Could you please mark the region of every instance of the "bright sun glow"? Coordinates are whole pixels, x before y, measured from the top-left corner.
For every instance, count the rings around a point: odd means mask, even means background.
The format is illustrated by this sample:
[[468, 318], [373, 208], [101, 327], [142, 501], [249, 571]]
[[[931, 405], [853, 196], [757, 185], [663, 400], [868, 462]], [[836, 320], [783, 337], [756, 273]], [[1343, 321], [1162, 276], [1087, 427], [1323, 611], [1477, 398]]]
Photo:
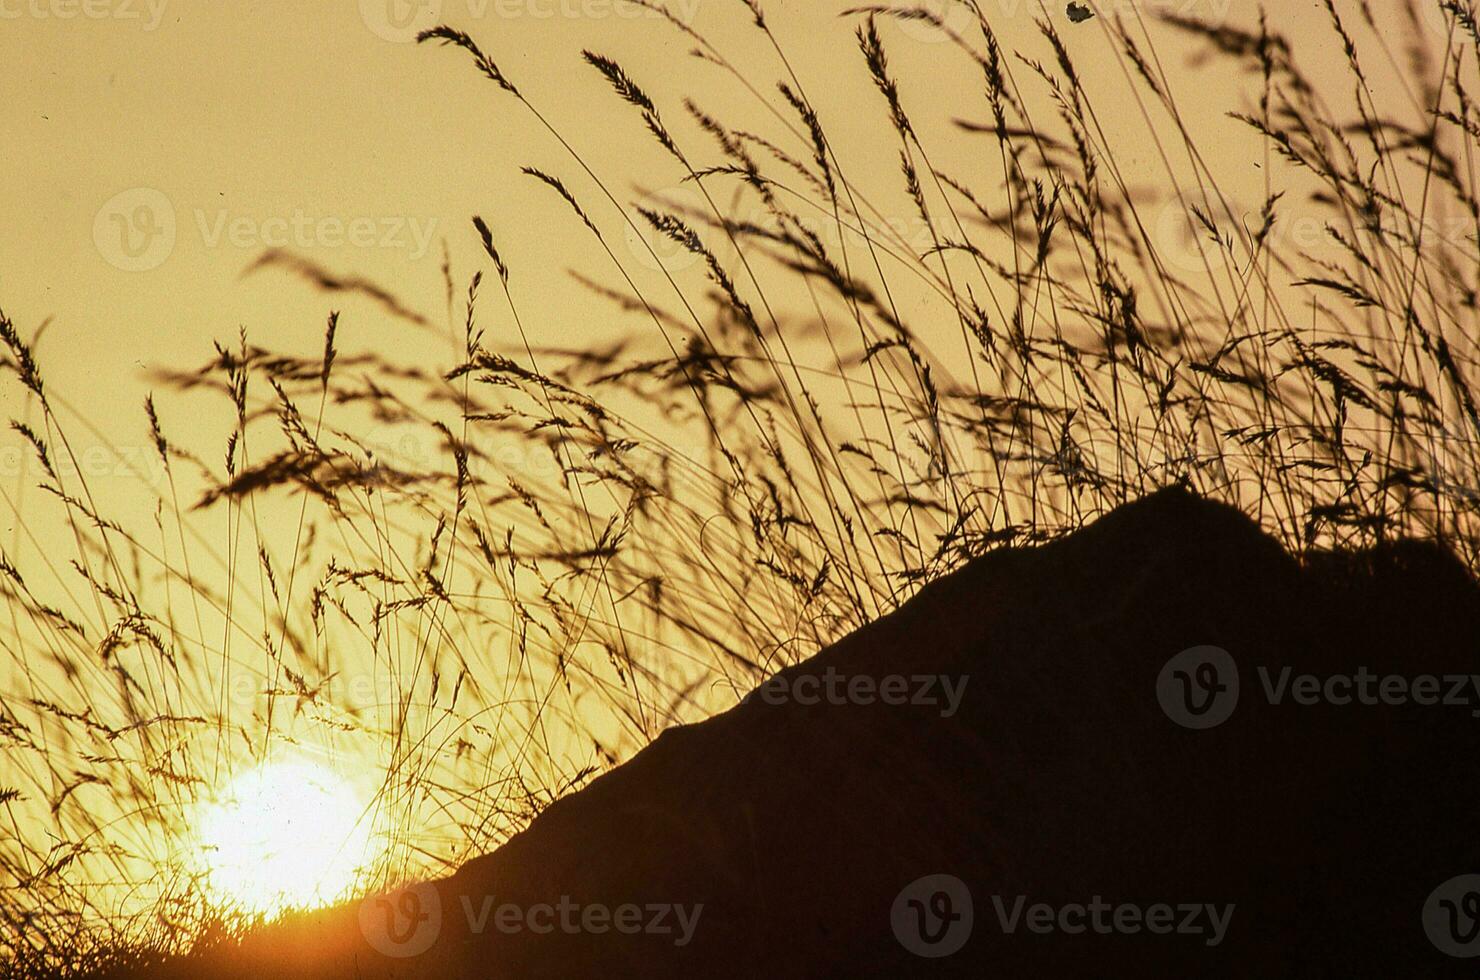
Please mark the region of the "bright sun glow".
[[316, 762], [275, 762], [244, 772], [228, 785], [221, 799], [202, 808], [196, 822], [201, 865], [210, 889], [220, 901], [251, 913], [263, 913], [328, 904], [346, 896], [354, 884], [357, 873], [372, 859], [369, 820], [364, 802], [347, 781]]

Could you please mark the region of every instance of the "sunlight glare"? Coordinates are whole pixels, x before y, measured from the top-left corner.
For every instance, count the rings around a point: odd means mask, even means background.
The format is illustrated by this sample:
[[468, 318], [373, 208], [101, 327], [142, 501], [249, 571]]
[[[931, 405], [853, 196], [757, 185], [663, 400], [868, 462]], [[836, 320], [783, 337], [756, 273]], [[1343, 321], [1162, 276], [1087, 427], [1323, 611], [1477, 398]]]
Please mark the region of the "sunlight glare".
[[243, 772], [229, 784], [222, 798], [203, 807], [196, 823], [202, 869], [211, 892], [224, 904], [249, 913], [270, 914], [292, 908], [316, 907], [344, 898], [350, 893], [360, 870], [372, 860], [370, 827], [365, 804], [348, 781], [316, 762], [274, 762]]

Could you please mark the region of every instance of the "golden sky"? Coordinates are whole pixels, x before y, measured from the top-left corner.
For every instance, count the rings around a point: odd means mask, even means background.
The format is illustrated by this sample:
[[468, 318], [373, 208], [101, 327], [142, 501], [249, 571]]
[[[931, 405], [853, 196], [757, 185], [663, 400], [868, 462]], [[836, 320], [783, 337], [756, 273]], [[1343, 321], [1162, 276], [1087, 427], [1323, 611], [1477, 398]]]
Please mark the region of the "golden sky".
[[[623, 226], [564, 150], [460, 53], [413, 43], [415, 31], [443, 22], [468, 31], [622, 198], [694, 201], [680, 171], [580, 55], [587, 47], [619, 60], [706, 161], [716, 154], [682, 109], [685, 96], [734, 127], [776, 136], [778, 124], [726, 73], [689, 55], [693, 42], [650, 11], [606, 0], [0, 0], [0, 62], [8, 66], [0, 112], [7, 179], [0, 181], [0, 305], [27, 338], [46, 325], [36, 349], [57, 407], [83, 417], [70, 436], [81, 466], [117, 507], [153, 508], [137, 477], [160, 478], [142, 410], [151, 368], [198, 366], [243, 329], [257, 346], [317, 357], [327, 311], [342, 308], [341, 350], [386, 350], [445, 369], [454, 352], [442, 263], [447, 255], [458, 303], [473, 271], [489, 267], [469, 218], [485, 216], [507, 262], [533, 344], [582, 349], [650, 329], [572, 282], [571, 269], [616, 286], [608, 261], [548, 189], [517, 172], [530, 164], [563, 178], [605, 228]], [[928, 248], [901, 181], [887, 112], [853, 39], [857, 0], [775, 0], [763, 6], [839, 154], [886, 221]], [[1165, 170], [1104, 29], [1108, 16], [1150, 20], [1162, 12], [1248, 26], [1258, 8], [1247, 0], [1106, 0], [1099, 18], [1074, 24], [1058, 1], [982, 0], [1003, 47], [1052, 60], [1034, 19], [1051, 20], [1080, 66], [1125, 176], [1153, 199], [1168, 195]], [[905, 98], [941, 168], [991, 182], [987, 137], [962, 134], [951, 121], [988, 118], [976, 70], [933, 25], [884, 19], [879, 26]], [[1165, 32], [1156, 45], [1200, 147], [1223, 168], [1223, 190], [1255, 214], [1264, 192], [1257, 141], [1225, 112], [1251, 108], [1239, 83], [1193, 68]], [[782, 67], [740, 0], [670, 0], [672, 15], [714, 42], [773, 103]], [[392, 291], [433, 326], [419, 331], [360, 298], [323, 294], [277, 267], [248, 272], [274, 246], [338, 275], [365, 278]], [[231, 425], [223, 400], [160, 398], [160, 415], [170, 437], [215, 462]], [[1302, 0], [1271, 12], [1311, 66], [1338, 57], [1322, 3]], [[23, 514], [35, 501], [28, 449], [9, 431], [0, 437], [0, 470]], [[1205, 259], [1189, 239], [1184, 209], [1152, 211], [1164, 252], [1196, 273]], [[939, 296], [898, 297], [917, 323], [952, 321]], [[622, 255], [641, 285], [661, 282], [645, 250], [630, 242]], [[972, 22], [953, 0], [929, 0], [950, 27], [969, 33]], [[0, 411], [24, 416], [19, 385], [3, 384]], [[491, 314], [490, 347], [513, 347], [510, 325]], [[1288, 219], [1280, 232], [1320, 239], [1319, 223]], [[0, 529], [15, 533], [13, 515], [3, 514]]]
[[[777, 136], [776, 122], [724, 71], [688, 55], [693, 41], [652, 13], [615, 0], [0, 0], [0, 62], [7, 66], [0, 107], [6, 179], [0, 182], [0, 306], [35, 345], [55, 404], [80, 416], [70, 435], [80, 466], [110, 507], [152, 509], [138, 477], [159, 478], [142, 407], [152, 368], [198, 366], [243, 329], [254, 344], [316, 358], [328, 310], [341, 309], [340, 350], [387, 350], [433, 369], [451, 366], [461, 323], [450, 323], [442, 262], [449, 257], [457, 305], [474, 270], [489, 267], [469, 218], [481, 213], [493, 230], [534, 345], [586, 349], [648, 328], [572, 282], [571, 269], [615, 285], [603, 254], [548, 189], [518, 172], [530, 164], [564, 179], [604, 228], [622, 228], [620, 220], [557, 142], [459, 53], [412, 42], [417, 30], [443, 22], [468, 31], [620, 197], [685, 201], [680, 171], [580, 55], [586, 47], [617, 59], [648, 92], [699, 160], [717, 156], [682, 108], [686, 96], [733, 127]], [[837, 156], [886, 222], [909, 234], [921, 230], [899, 175], [896, 143], [853, 37], [853, 0], [765, 3], [770, 23], [821, 116]], [[1050, 60], [1034, 19], [1052, 21], [1075, 59], [1122, 175], [1152, 200], [1167, 196], [1166, 169], [1107, 37], [1105, 19], [1172, 13], [1247, 27], [1258, 8], [1245, 0], [1111, 0], [1097, 5], [1101, 17], [1075, 24], [1056, 1], [982, 0], [1003, 48]], [[885, 20], [879, 26], [903, 94], [938, 167], [993, 187], [987, 137], [962, 134], [952, 121], [988, 118], [975, 69], [933, 25]], [[1204, 157], [1217, 165], [1222, 191], [1254, 215], [1265, 190], [1257, 140], [1226, 113], [1250, 108], [1242, 83], [1188, 65], [1184, 50], [1159, 32], [1154, 46]], [[784, 70], [740, 0], [671, 0], [672, 15], [714, 43], [771, 101]], [[311, 261], [340, 277], [363, 277], [391, 290], [432, 325], [417, 329], [361, 297], [323, 294], [278, 267], [248, 271], [274, 247]], [[231, 424], [224, 400], [161, 396], [159, 410], [168, 435], [217, 465]], [[1305, 0], [1270, 12], [1311, 73], [1341, 65], [1322, 3]], [[0, 515], [12, 548], [38, 498], [28, 450], [8, 431], [0, 441], [0, 476], [22, 516]], [[1184, 209], [1148, 211], [1162, 252], [1194, 273], [1204, 259], [1188, 241]], [[911, 322], [948, 324], [938, 349], [960, 350], [944, 299], [898, 296]], [[1320, 236], [1291, 196], [1279, 231], [1309, 249]], [[619, 256], [641, 285], [660, 282], [645, 250], [630, 242]], [[517, 350], [511, 323], [488, 311], [488, 347]], [[26, 417], [20, 385], [0, 383], [0, 411]], [[930, 1], [951, 27], [968, 32], [972, 23], [954, 2]], [[703, 272], [670, 252], [672, 270], [700, 290]]]
[[[369, 306], [318, 295], [278, 271], [242, 275], [267, 246], [280, 244], [343, 275], [363, 275], [392, 289], [438, 324], [443, 323], [442, 246], [448, 242], [456, 280], [464, 283], [479, 257], [469, 215], [487, 216], [527, 295], [540, 297], [538, 329], [548, 342], [579, 343], [600, 336], [606, 309], [568, 286], [566, 267], [598, 267], [580, 237], [557, 234], [564, 218], [544, 190], [516, 173], [527, 162], [570, 176], [571, 163], [461, 58], [407, 41], [415, 29], [441, 21], [467, 30], [618, 186], [668, 187], [677, 179], [636, 121], [578, 56], [587, 46], [619, 59], [675, 119], [695, 78], [708, 105], [722, 108], [736, 86], [687, 56], [688, 41], [649, 14], [609, 0], [0, 0], [0, 61], [7, 65], [0, 115], [7, 165], [0, 186], [0, 304], [26, 334], [52, 320], [38, 350], [53, 386], [122, 444], [140, 443], [144, 366], [201, 362], [241, 325], [258, 344], [316, 351], [327, 307], [346, 305], [345, 345], [376, 341], [387, 327]], [[837, 143], [866, 149], [884, 118], [846, 24], [837, 17], [855, 2], [809, 0], [765, 5]], [[956, 116], [982, 117], [978, 88], [930, 25], [886, 23], [885, 41], [908, 83], [904, 96], [926, 116], [946, 91], [961, 101]], [[765, 88], [777, 74], [740, 0], [672, 0], [669, 8], [740, 62], [766, 66], [755, 80]], [[1050, 16], [1089, 65], [1106, 42], [1097, 24], [1070, 25], [1060, 4], [989, 0], [984, 7], [1007, 47], [1031, 37], [1033, 16]], [[1167, 11], [1246, 22], [1254, 7], [1245, 0], [1111, 1], [1099, 9], [1126, 13]], [[1278, 10], [1281, 24], [1322, 23], [1321, 4], [1301, 1]], [[893, 181], [892, 153], [875, 179]], [[957, 26], [968, 23], [936, 0]]]

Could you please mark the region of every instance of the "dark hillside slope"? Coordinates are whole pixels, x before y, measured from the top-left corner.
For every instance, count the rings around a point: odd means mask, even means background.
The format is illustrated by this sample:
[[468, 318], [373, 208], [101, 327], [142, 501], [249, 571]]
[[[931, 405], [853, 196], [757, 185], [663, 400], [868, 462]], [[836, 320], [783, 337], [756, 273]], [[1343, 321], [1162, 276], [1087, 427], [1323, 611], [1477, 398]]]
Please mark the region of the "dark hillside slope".
[[[146, 971], [160, 977], [700, 977], [1099, 976], [1438, 976], [1475, 966], [1440, 953], [1423, 927], [1426, 902], [1442, 934], [1449, 914], [1462, 942], [1480, 896], [1434, 890], [1457, 875], [1480, 871], [1480, 691], [1465, 683], [1466, 705], [1328, 703], [1349, 690], [1336, 675], [1385, 674], [1389, 698], [1419, 675], [1480, 674], [1480, 591], [1461, 566], [1441, 550], [1416, 544], [1297, 562], [1239, 513], [1180, 491], [1162, 491], [1049, 546], [998, 551], [931, 585], [904, 607], [782, 674], [784, 683], [707, 722], [667, 732], [634, 759], [553, 806], [503, 848], [394, 903], [329, 910], [268, 929], [237, 950]], [[471, 929], [486, 900], [527, 910], [542, 903], [609, 907], [663, 903], [703, 907], [686, 945], [675, 932], [627, 935], [598, 927], [537, 933], [499, 928], [491, 911], [481, 932]], [[938, 681], [921, 704], [833, 703], [826, 691], [921, 675], [945, 676], [960, 696], [954, 714]], [[922, 958], [921, 927], [958, 943], [967, 925], [963, 896], [901, 890], [932, 873], [957, 877], [970, 893], [970, 936], [953, 956]], [[1098, 897], [1118, 912], [1066, 912], [1053, 932], [1032, 931], [1028, 905], [1090, 905]], [[1154, 904], [1234, 907], [1216, 941], [1207, 910], [1150, 912]], [[1238, 675], [1195, 653], [1162, 670], [1178, 652], [1209, 644], [1227, 650]], [[1317, 675], [1318, 704], [1295, 704], [1298, 674]], [[1199, 730], [1174, 721], [1208, 722], [1226, 710], [1236, 686], [1237, 705], [1223, 723]], [[371, 946], [405, 954], [435, 930], [436, 941], [419, 955], [387, 957]], [[1149, 913], [1172, 934], [1129, 929]], [[1280, 704], [1265, 691], [1293, 669]]]

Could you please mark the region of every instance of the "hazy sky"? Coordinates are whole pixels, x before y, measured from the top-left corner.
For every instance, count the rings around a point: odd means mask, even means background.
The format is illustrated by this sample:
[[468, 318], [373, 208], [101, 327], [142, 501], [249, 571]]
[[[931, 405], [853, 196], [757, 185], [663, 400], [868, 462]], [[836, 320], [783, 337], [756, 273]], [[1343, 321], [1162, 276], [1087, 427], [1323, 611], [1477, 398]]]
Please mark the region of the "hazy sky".
[[[594, 196], [565, 155], [460, 54], [408, 42], [415, 30], [442, 21], [467, 29], [617, 188], [672, 188], [679, 175], [579, 53], [588, 46], [618, 58], [676, 120], [686, 93], [717, 113], [732, 105], [760, 131], [775, 132], [720, 71], [686, 56], [692, 43], [649, 13], [602, 0], [0, 0], [0, 61], [8, 66], [0, 100], [6, 179], [0, 182], [0, 304], [26, 336], [51, 319], [38, 350], [52, 386], [123, 446], [143, 444], [144, 365], [199, 363], [242, 326], [257, 343], [310, 354], [321, 348], [323, 316], [332, 305], [346, 308], [340, 341], [348, 349], [412, 336], [367, 303], [319, 294], [279, 270], [242, 274], [267, 247], [281, 245], [342, 275], [361, 275], [386, 285], [441, 327], [447, 318], [441, 267], [445, 240], [460, 289], [482, 258], [468, 220], [475, 211], [489, 219], [535, 317], [536, 341], [581, 346], [610, 331], [610, 310], [569, 285], [566, 268], [603, 272], [600, 256], [546, 190], [516, 172], [527, 163], [566, 177], [586, 200]], [[871, 153], [884, 164], [858, 177], [879, 182], [882, 207], [910, 213], [898, 187], [894, 147], [878, 154], [876, 142], [889, 135], [882, 102], [870, 85], [847, 24], [837, 19], [853, 2], [771, 2], [765, 6], [841, 152]], [[905, 85], [905, 103], [947, 125], [952, 117], [985, 118], [979, 84], [932, 26], [889, 22], [880, 27]], [[1114, 101], [1122, 82], [1099, 23], [1071, 24], [1061, 3], [986, 0], [985, 9], [1007, 48], [1032, 41], [1034, 16], [1050, 16], [1089, 72], [1093, 95]], [[780, 70], [739, 0], [672, 0], [671, 9], [743, 65], [754, 66], [756, 87], [771, 93]], [[1099, 9], [1126, 13], [1167, 11], [1246, 22], [1255, 8], [1245, 0], [1113, 0]], [[1280, 6], [1276, 19], [1299, 41], [1326, 17], [1319, 2]], [[1121, 150], [1127, 172], [1152, 176], [1156, 170], [1150, 144], [1132, 139]], [[967, 167], [984, 142], [952, 135], [941, 156]], [[1204, 120], [1214, 147], [1236, 129], [1217, 103]], [[1189, 79], [1183, 99], [1225, 98], [1202, 79]], [[15, 385], [5, 384], [0, 405], [14, 411]], [[960, 106], [939, 104], [948, 91]]]

